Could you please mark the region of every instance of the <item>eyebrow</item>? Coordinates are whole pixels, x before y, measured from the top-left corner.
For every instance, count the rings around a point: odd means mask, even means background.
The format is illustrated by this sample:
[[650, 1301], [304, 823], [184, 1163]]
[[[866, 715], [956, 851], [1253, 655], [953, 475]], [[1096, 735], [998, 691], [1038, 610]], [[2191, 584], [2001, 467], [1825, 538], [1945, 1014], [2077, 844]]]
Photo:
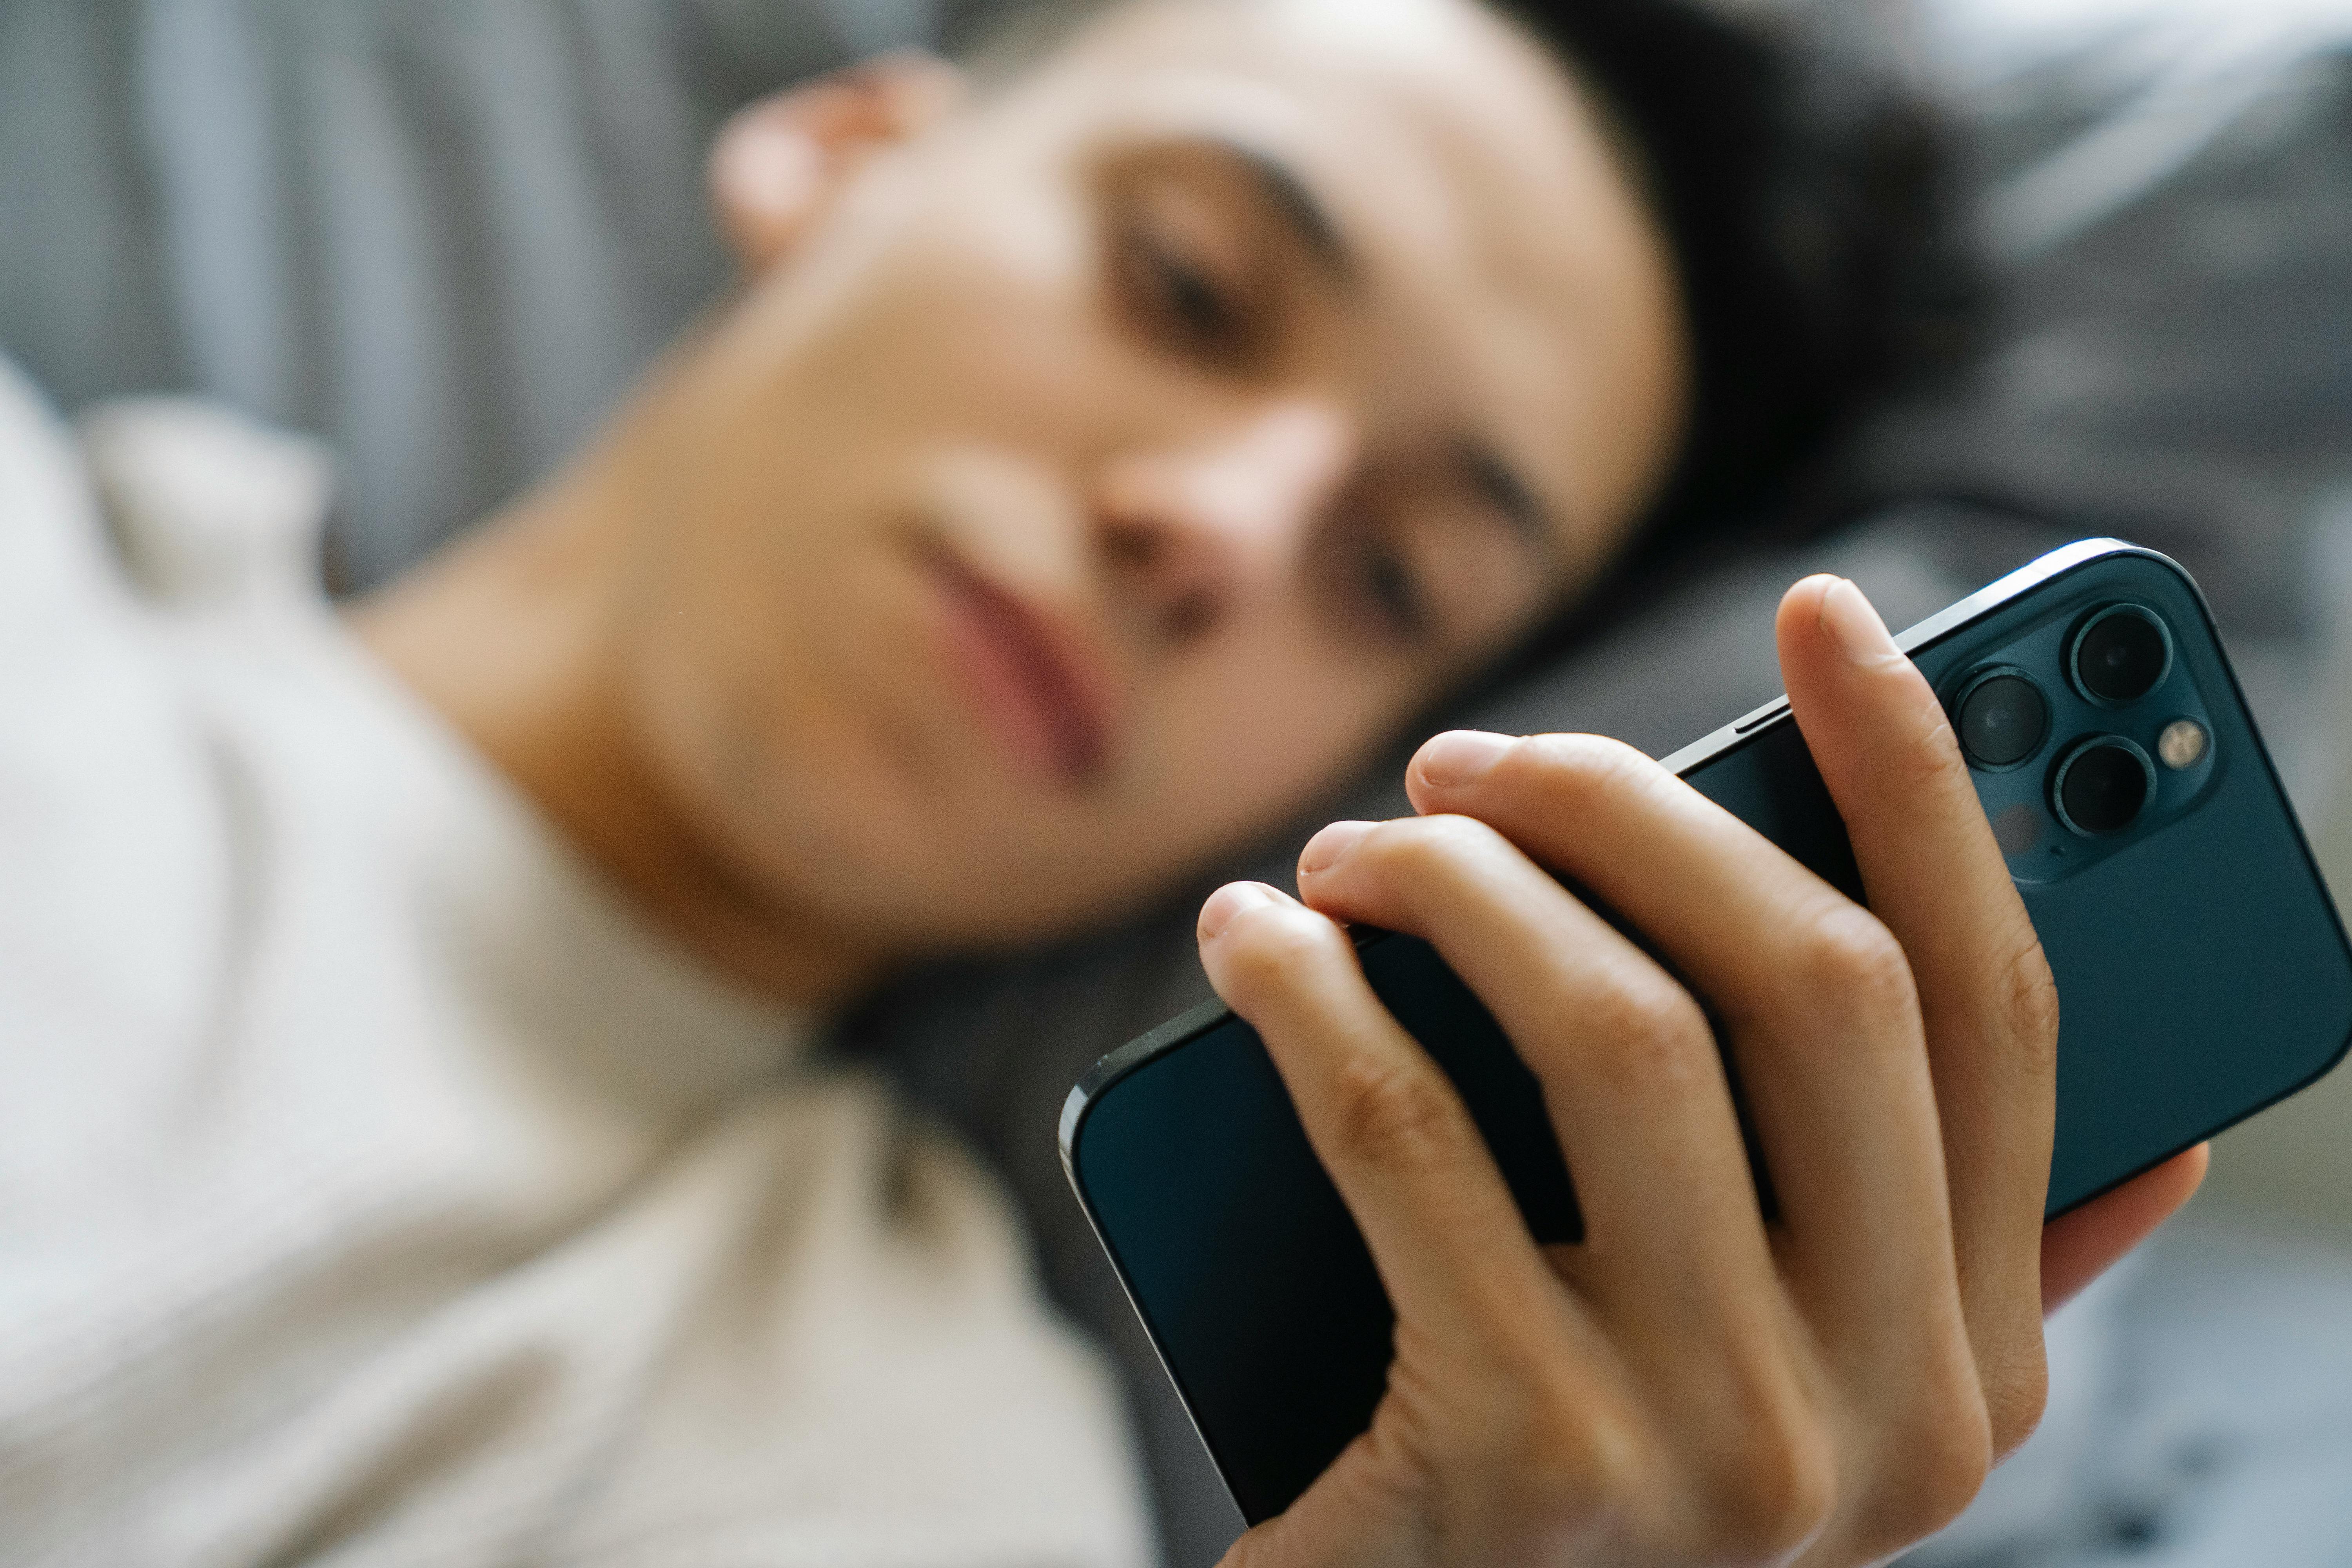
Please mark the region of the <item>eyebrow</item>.
[[1328, 209], [1307, 183], [1280, 158], [1257, 147], [1230, 140], [1221, 140], [1215, 144], [1244, 171], [1264, 199], [1334, 282], [1350, 286], [1359, 269], [1354, 254]]
[[1474, 490], [1496, 512], [1517, 536], [1547, 558], [1558, 552], [1560, 535], [1549, 512], [1532, 489], [1498, 454], [1475, 438], [1465, 438], [1458, 448], [1461, 466]]

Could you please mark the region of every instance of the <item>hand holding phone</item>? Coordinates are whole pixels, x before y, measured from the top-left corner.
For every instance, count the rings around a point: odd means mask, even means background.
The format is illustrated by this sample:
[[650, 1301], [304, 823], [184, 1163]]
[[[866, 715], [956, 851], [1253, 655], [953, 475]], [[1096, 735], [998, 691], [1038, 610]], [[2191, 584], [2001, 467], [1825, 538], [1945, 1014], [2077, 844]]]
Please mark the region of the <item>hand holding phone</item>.
[[[1592, 737], [1439, 737], [1413, 763], [1414, 820], [1327, 828], [1301, 858], [1303, 905], [1254, 884], [1224, 889], [1202, 910], [1202, 956], [1224, 1001], [1256, 1028], [1395, 1308], [1394, 1360], [1369, 1431], [1235, 1550], [1234, 1563], [1492, 1563], [1590, 1555], [1593, 1560], [1874, 1562], [1939, 1526], [1973, 1495], [1989, 1464], [2030, 1432], [2042, 1403], [2044, 1298], [2080, 1286], [2188, 1196], [2202, 1162], [2193, 1152], [2045, 1226], [2058, 1019], [2048, 968], [1939, 701], [1851, 584], [1812, 578], [1784, 600], [1778, 635], [1795, 717], [1849, 834], [1868, 910], [1654, 762]], [[1339, 921], [1423, 935], [1494, 1013], [1535, 1078], [1574, 1177], [1581, 1244], [1538, 1244], [1456, 1089], [1371, 992]], [[1765, 1221], [1725, 1059], [1736, 1072], [1777, 1215]], [[1655, 958], [1568, 891], [1565, 875], [1645, 933]]]

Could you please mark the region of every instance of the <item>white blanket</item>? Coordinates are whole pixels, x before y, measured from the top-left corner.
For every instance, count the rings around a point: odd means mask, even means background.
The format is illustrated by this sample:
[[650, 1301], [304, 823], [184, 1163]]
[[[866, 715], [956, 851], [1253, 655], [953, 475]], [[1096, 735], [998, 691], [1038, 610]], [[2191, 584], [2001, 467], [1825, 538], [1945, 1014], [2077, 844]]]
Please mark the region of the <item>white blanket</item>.
[[119, 407], [89, 425], [88, 458], [0, 361], [0, 1563], [71, 1564], [413, 1563], [1126, 1564], [1147, 1556], [1127, 1436], [1101, 1367], [1037, 1301], [1024, 1256], [993, 1188], [954, 1150], [906, 1126], [873, 1081], [805, 1064], [803, 1023], [732, 992], [643, 928], [502, 782], [352, 642], [299, 571], [326, 486], [317, 453], [194, 405]]

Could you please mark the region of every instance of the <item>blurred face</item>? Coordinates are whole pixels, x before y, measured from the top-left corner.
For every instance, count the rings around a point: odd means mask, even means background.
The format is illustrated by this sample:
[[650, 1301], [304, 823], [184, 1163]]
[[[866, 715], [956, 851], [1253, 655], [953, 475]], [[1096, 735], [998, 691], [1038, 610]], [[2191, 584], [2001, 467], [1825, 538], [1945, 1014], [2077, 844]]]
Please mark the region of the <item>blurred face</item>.
[[736, 874], [900, 949], [1024, 939], [1109, 910], [1298, 809], [1415, 710], [1555, 609], [1612, 551], [1669, 460], [1681, 410], [1683, 346], [1666, 254], [1570, 81], [1530, 44], [1466, 0], [1212, 0], [1117, 10], [1004, 89], [795, 172], [785, 160], [760, 177], [826, 188], [825, 202], [673, 372], [640, 445], [635, 509], [645, 530], [623, 640], [631, 706], [658, 773]]

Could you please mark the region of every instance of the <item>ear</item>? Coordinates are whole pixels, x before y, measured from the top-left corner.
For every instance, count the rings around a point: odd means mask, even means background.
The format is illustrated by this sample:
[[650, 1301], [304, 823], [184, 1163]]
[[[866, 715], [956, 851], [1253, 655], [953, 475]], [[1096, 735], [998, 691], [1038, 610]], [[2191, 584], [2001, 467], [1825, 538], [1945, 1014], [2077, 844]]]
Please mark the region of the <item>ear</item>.
[[787, 256], [872, 153], [905, 142], [943, 118], [964, 96], [964, 79], [959, 68], [927, 52], [905, 50], [885, 54], [762, 98], [736, 112], [719, 130], [709, 158], [708, 180], [720, 230], [747, 273], [761, 272]]

